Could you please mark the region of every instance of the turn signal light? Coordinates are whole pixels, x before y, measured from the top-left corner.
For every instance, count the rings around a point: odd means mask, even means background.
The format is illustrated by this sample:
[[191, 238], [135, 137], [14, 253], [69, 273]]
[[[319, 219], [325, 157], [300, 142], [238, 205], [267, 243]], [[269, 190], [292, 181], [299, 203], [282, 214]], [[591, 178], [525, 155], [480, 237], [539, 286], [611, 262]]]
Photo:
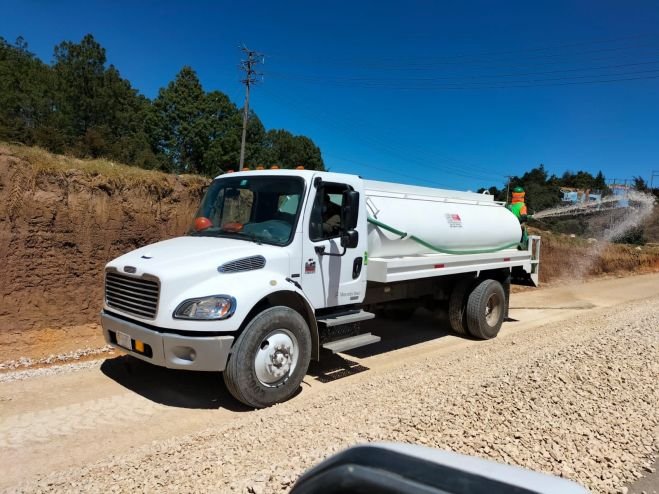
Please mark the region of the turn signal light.
[[135, 342], [135, 349], [137, 352], [144, 353], [144, 342], [141, 341], [136, 339]]

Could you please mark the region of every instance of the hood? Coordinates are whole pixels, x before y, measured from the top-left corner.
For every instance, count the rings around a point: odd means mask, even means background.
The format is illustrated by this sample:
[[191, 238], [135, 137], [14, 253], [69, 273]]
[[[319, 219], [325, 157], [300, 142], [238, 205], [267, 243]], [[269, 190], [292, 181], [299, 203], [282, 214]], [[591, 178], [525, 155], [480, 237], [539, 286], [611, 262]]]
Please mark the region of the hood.
[[196, 273], [206, 272], [216, 275], [218, 267], [227, 262], [261, 254], [268, 261], [289, 257], [285, 248], [235, 239], [212, 237], [183, 236], [163, 241], [137, 249], [119, 257], [108, 263], [107, 267], [115, 268], [120, 272], [125, 272], [125, 266], [136, 268], [134, 274], [138, 276], [145, 274], [157, 276], [161, 281], [169, 279], [174, 280]]

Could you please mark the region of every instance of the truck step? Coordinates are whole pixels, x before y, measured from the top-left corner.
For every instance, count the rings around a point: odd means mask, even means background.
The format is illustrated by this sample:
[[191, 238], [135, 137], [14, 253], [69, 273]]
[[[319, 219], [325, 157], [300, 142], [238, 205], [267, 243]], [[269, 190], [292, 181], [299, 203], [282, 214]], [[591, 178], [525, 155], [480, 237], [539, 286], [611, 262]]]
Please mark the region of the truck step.
[[363, 334], [323, 344], [323, 348], [327, 349], [335, 353], [345, 352], [345, 351], [379, 342], [381, 338], [370, 333]]
[[339, 326], [340, 325], [349, 324], [371, 319], [375, 317], [375, 314], [361, 310], [318, 317], [316, 322], [323, 324], [327, 327]]

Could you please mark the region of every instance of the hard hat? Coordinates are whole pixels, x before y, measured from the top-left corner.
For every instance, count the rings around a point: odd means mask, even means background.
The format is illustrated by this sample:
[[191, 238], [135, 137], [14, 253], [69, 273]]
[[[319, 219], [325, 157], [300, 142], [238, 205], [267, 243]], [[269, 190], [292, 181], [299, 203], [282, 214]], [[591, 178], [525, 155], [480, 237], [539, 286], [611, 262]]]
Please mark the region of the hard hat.
[[520, 186], [518, 186], [513, 189], [513, 192], [518, 193], [524, 193], [524, 189]]

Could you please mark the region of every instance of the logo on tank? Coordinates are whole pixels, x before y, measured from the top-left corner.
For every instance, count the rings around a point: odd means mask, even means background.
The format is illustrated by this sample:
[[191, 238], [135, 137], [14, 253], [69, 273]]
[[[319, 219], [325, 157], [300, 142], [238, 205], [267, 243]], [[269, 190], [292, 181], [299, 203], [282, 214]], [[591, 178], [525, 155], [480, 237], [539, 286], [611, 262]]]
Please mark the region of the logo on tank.
[[462, 228], [462, 221], [459, 215], [460, 214], [445, 214], [445, 217], [450, 228]]

